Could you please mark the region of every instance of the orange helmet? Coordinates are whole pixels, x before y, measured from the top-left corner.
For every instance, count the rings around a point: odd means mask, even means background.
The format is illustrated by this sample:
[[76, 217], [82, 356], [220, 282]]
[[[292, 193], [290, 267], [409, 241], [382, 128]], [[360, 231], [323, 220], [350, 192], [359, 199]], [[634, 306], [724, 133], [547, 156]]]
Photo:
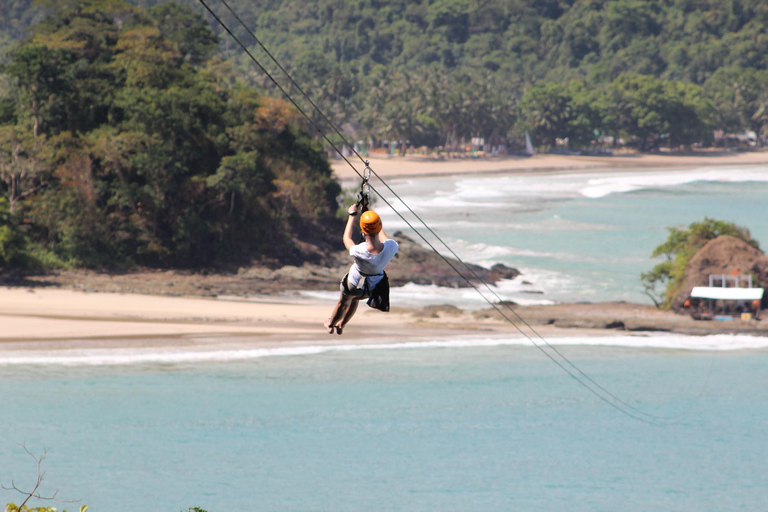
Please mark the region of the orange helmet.
[[382, 223], [380, 218], [376, 212], [370, 210], [363, 213], [360, 218], [360, 227], [364, 234], [372, 235], [378, 233], [382, 228]]

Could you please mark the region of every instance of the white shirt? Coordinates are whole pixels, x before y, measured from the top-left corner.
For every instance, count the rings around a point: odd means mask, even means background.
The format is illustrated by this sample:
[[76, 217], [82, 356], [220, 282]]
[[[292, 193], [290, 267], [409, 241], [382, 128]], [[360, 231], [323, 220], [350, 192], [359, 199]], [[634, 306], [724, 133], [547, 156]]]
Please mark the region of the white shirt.
[[364, 273], [368, 284], [371, 290], [382, 280], [384, 269], [398, 251], [399, 247], [396, 241], [389, 239], [384, 241], [382, 250], [377, 254], [372, 254], [368, 251], [366, 242], [361, 243], [350, 248], [349, 253], [355, 260], [349, 271], [348, 281], [348, 285], [352, 287], [356, 286]]

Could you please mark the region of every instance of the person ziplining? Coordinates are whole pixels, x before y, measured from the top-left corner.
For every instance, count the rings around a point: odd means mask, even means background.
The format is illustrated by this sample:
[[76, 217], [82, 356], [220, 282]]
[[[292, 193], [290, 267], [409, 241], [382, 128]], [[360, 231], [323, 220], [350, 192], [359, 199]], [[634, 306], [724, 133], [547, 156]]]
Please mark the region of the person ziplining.
[[[295, 101], [291, 95], [256, 58], [247, 47], [209, 6], [205, 0], [198, 0], [204, 7], [253, 62], [320, 135], [363, 180], [360, 190], [372, 190], [431, 249], [473, 289], [479, 294], [482, 299], [544, 355], [588, 391], [612, 407], [626, 415], [640, 421], [653, 424], [666, 418], [647, 413], [627, 403], [591, 378], [542, 336], [498, 295], [477, 273], [416, 214], [378, 174], [374, 173], [362, 156], [353, 149], [353, 153], [366, 165], [362, 174], [348, 159], [320, 125]], [[387, 277], [384, 269], [400, 248], [396, 242], [388, 238], [381, 228], [381, 220], [375, 212], [367, 211], [367, 194], [363, 193], [359, 202], [348, 209], [350, 215], [344, 233], [343, 241], [354, 261], [349, 273], [340, 281], [341, 295], [330, 317], [324, 324], [329, 334], [336, 332], [342, 334], [344, 327], [356, 312], [359, 300], [367, 297], [369, 306], [385, 311], [389, 311], [389, 289]], [[391, 192], [424, 227], [438, 241], [453, 255], [456, 263], [463, 266], [498, 302], [493, 301], [480, 290], [478, 286], [421, 233], [386, 199], [368, 184], [371, 173], [375, 175], [386, 189]], [[352, 147], [340, 130], [313, 101], [262, 43], [256, 35], [225, 0], [220, 0], [223, 6], [236, 18], [239, 23], [334, 132], [348, 147]], [[354, 220], [362, 203], [360, 224], [365, 240], [356, 246], [352, 239]], [[529, 329], [533, 337], [524, 331], [521, 325]], [[514, 322], [507, 312], [519, 320]]]
[[389, 283], [384, 269], [399, 250], [398, 242], [388, 237], [383, 229], [382, 222], [378, 214], [372, 210], [364, 211], [360, 217], [360, 226], [364, 239], [363, 243], [355, 244], [352, 237], [359, 204], [352, 204], [348, 210], [348, 217], [343, 236], [344, 245], [354, 261], [349, 270], [340, 283], [340, 296], [329, 318], [324, 324], [329, 334], [337, 333], [341, 335], [345, 326], [356, 313], [359, 301], [367, 298], [368, 306], [387, 312], [389, 308]]

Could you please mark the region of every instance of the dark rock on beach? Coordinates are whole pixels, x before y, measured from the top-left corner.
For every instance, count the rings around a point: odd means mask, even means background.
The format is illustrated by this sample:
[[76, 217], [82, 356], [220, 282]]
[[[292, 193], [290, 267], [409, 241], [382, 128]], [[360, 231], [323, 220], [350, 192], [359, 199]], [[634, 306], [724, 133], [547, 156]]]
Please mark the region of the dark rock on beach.
[[[131, 293], [178, 296], [244, 296], [262, 294], [272, 294], [295, 290], [338, 290], [338, 283], [351, 266], [351, 259], [345, 251], [339, 251], [326, 257], [322, 265], [306, 263], [300, 266], [286, 265], [277, 267], [258, 265], [242, 268], [237, 272], [222, 273], [145, 269], [123, 272], [101, 272], [85, 270], [71, 270], [8, 280], [7, 285], [14, 286], [17, 281], [25, 286], [55, 286], [91, 292]], [[470, 285], [450, 267], [457, 268], [477, 286], [478, 282], [473, 273], [489, 285], [501, 279], [511, 279], [521, 274], [516, 269], [496, 264], [491, 269], [468, 263], [466, 267], [452, 257], [446, 257], [450, 265], [430, 249], [425, 249], [399, 232], [395, 236], [400, 245], [400, 252], [387, 268], [391, 286], [400, 286], [410, 282], [458, 288]]]
[[[728, 321], [703, 321], [695, 320], [688, 315], [681, 315], [670, 311], [660, 310], [653, 306], [621, 302], [606, 302], [604, 303], [567, 303], [543, 306], [509, 306], [516, 314], [509, 313], [506, 306], [498, 308], [513, 319], [519, 316], [532, 326], [551, 326], [564, 329], [586, 329], [613, 330], [621, 332], [666, 332], [691, 335], [705, 335], [729, 333], [734, 334], [746, 334], [764, 336], [768, 334], [768, 321], [735, 319]], [[472, 314], [476, 320], [501, 319], [500, 313], [490, 307]]]
[[[479, 284], [478, 277], [485, 283], [492, 284], [503, 279], [513, 279], [521, 274], [518, 270], [498, 263], [489, 269], [481, 266], [466, 262], [462, 263], [450, 255], [448, 250], [443, 251], [443, 258], [430, 249], [426, 249], [398, 231], [394, 236], [400, 247], [399, 253], [388, 267], [387, 272], [392, 286], [400, 286], [410, 282], [418, 284], [429, 284], [456, 288], [469, 287], [468, 279], [475, 285]], [[464, 276], [458, 275], [457, 270]]]

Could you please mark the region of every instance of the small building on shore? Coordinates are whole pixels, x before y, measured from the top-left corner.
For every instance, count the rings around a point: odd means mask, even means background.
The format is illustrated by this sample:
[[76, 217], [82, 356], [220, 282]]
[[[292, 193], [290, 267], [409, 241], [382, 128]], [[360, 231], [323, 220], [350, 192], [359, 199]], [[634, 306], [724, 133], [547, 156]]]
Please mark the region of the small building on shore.
[[764, 293], [764, 288], [753, 287], [752, 276], [716, 274], [709, 274], [709, 286], [697, 286], [693, 288], [687, 302], [693, 317], [699, 319], [721, 319], [726, 320], [735, 317], [746, 320], [759, 319], [760, 306]]

